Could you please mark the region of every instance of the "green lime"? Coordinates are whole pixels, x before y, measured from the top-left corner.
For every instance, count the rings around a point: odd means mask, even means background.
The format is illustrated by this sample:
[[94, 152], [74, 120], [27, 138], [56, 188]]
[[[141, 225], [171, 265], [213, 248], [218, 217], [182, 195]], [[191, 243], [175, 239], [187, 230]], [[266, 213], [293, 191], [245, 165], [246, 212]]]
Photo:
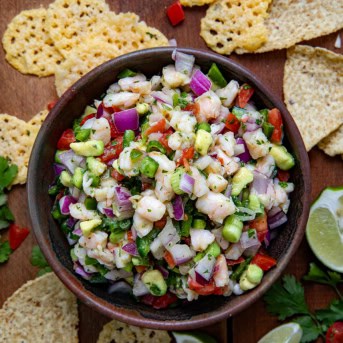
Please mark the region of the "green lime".
[[173, 337], [175, 338], [175, 342], [178, 343], [217, 343], [217, 341], [212, 337], [204, 333], [200, 332], [188, 332], [184, 331], [186, 332], [172, 332]]
[[258, 341], [258, 343], [298, 343], [301, 341], [302, 335], [302, 330], [299, 324], [295, 323], [288, 323], [277, 327], [271, 331], [269, 332]]
[[338, 272], [343, 272], [343, 187], [338, 187], [336, 188], [330, 187], [325, 189], [311, 206], [309, 218], [306, 229], [306, 238], [313, 252], [320, 261], [329, 268]]

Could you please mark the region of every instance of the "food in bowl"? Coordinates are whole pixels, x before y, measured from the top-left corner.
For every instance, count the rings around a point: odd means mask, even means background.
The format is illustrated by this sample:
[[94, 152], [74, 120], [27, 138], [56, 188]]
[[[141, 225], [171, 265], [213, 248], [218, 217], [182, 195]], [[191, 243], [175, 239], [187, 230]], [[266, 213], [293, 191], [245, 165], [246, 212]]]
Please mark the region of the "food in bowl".
[[172, 54], [176, 64], [164, 66], [160, 75], [154, 75], [149, 79], [141, 73], [127, 69], [117, 74], [118, 81], [111, 85], [103, 96], [87, 106], [82, 116], [74, 121], [73, 127], [64, 131], [58, 142], [54, 167], [57, 178], [48, 191], [55, 199], [51, 215], [59, 222], [71, 246], [71, 255], [76, 273], [93, 283], [110, 283], [109, 292], [128, 287], [136, 298], [156, 308], [164, 308], [180, 299], [191, 301], [205, 295], [238, 295], [256, 287], [262, 280], [264, 272], [276, 265], [276, 260], [266, 254], [265, 250], [279, 227], [287, 221], [287, 213], [290, 201], [288, 195], [295, 187], [289, 181], [289, 171], [294, 165], [294, 158], [282, 144], [283, 135], [282, 118], [278, 109], [257, 109], [253, 102], [254, 89], [248, 85], [225, 79], [217, 65], [213, 64], [206, 76], [196, 64], [194, 57], [175, 50]]

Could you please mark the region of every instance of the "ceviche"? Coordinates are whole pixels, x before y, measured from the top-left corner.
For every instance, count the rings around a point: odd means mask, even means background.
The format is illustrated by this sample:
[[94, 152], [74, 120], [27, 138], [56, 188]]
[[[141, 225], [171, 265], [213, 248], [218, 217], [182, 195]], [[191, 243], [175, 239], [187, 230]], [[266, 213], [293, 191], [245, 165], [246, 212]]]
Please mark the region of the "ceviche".
[[120, 291], [131, 292], [138, 300], [157, 308], [164, 308], [179, 300], [191, 301], [205, 295], [239, 295], [259, 285], [265, 272], [276, 265], [277, 261], [268, 255], [266, 249], [286, 220], [290, 202], [289, 194], [294, 188], [288, 170], [294, 166], [294, 158], [282, 144], [283, 136], [282, 118], [278, 109], [257, 108], [253, 101], [254, 89], [249, 85], [225, 79], [217, 65], [213, 63], [207, 74], [195, 64], [195, 57], [175, 50], [172, 56], [175, 63], [165, 66], [160, 73], [149, 78], [138, 71], [126, 69], [117, 75], [117, 81], [100, 97], [87, 106], [82, 116], [74, 121], [73, 127], [64, 131], [58, 142], [54, 167], [56, 178], [48, 191], [55, 199], [51, 215], [59, 222], [71, 246], [70, 254], [77, 274], [92, 283], [109, 283], [109, 293]]

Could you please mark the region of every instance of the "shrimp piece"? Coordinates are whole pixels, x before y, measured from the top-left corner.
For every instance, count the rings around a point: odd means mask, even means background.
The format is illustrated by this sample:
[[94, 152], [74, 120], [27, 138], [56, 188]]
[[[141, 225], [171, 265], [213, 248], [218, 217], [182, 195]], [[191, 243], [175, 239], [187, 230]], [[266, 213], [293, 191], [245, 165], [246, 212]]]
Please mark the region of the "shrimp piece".
[[261, 173], [270, 178], [275, 168], [275, 161], [273, 157], [269, 154], [259, 159], [258, 160], [256, 164], [256, 170]]
[[77, 204], [72, 204], [69, 206], [70, 214], [72, 217], [76, 219], [85, 221], [86, 220], [96, 219], [100, 219], [99, 214], [98, 216], [97, 211], [93, 210], [87, 210], [84, 204], [82, 203], [75, 203]]
[[229, 276], [227, 263], [225, 258], [224, 255], [219, 255], [216, 260], [216, 263], [214, 269], [215, 271], [213, 275], [213, 278], [215, 282], [216, 287], [223, 287], [229, 284]]
[[133, 217], [133, 227], [136, 231], [138, 236], [142, 238], [143, 237], [147, 235], [153, 228], [153, 222], [147, 220], [140, 215], [136, 212], [135, 213]]
[[116, 107], [122, 106], [126, 108], [132, 107], [132, 106], [136, 104], [140, 97], [140, 94], [125, 91], [123, 92], [112, 94], [113, 93], [108, 94], [104, 97], [103, 102], [104, 106], [107, 107], [118, 106]]
[[110, 268], [113, 268], [114, 266], [114, 256], [109, 249], [102, 249], [104, 250], [98, 249], [89, 249], [87, 253], [88, 256], [95, 259], [101, 264], [106, 266]]
[[223, 175], [225, 171], [223, 167], [221, 166], [220, 162], [216, 160], [211, 158], [212, 160], [212, 161], [205, 169], [206, 173], [211, 174], [209, 173], [213, 173]]
[[222, 163], [225, 171], [227, 175], [231, 175], [235, 173], [240, 167], [239, 163], [234, 160], [236, 159], [227, 156], [221, 149], [216, 149], [218, 161], [219, 159]]
[[129, 176], [135, 176], [139, 174], [139, 169], [137, 163], [133, 163], [133, 162], [130, 157], [131, 152], [133, 149], [132, 145], [130, 147], [123, 148], [125, 149], [120, 153], [118, 160], [118, 165], [124, 175]]
[[118, 83], [115, 83], [111, 85], [108, 89], [106, 93], [108, 94], [112, 94], [117, 93], [121, 91], [121, 88]]
[[200, 173], [198, 169], [192, 166], [190, 168], [191, 172], [191, 176], [193, 177], [195, 181], [193, 189], [193, 194], [198, 198], [203, 196], [210, 191], [207, 185], [205, 177], [201, 174]]
[[145, 95], [150, 93], [151, 89], [151, 82], [147, 81], [145, 75], [139, 73], [139, 74], [136, 75], [132, 77], [126, 77], [119, 80], [118, 83], [122, 90], [126, 91], [130, 91], [134, 93], [138, 93], [142, 95]]
[[190, 82], [190, 78], [186, 75], [182, 73], [176, 71], [175, 66], [173, 65], [169, 65], [165, 67], [164, 67], [162, 71], [162, 84], [167, 87], [170, 88], [175, 88], [186, 85]]
[[181, 131], [185, 133], [192, 134], [195, 130], [195, 126], [197, 122], [196, 117], [191, 114], [191, 112], [183, 111], [172, 110], [170, 113], [171, 117], [170, 121], [170, 125], [177, 131]]
[[153, 151], [149, 153], [148, 152], [149, 157], [150, 157], [156, 161], [159, 165], [158, 170], [161, 171], [173, 172], [176, 168], [176, 165], [174, 161], [169, 160], [167, 156], [157, 151]]
[[231, 105], [238, 94], [239, 90], [239, 84], [236, 80], [231, 80], [225, 87], [217, 90], [216, 93], [224, 106], [229, 107]]
[[208, 176], [207, 180], [207, 184], [210, 189], [214, 192], [219, 193], [223, 192], [226, 188], [228, 184], [228, 181], [222, 176], [218, 174], [210, 173]]
[[130, 263], [132, 258], [130, 254], [125, 251], [120, 247], [116, 247], [115, 249], [114, 247], [114, 255], [115, 263], [117, 268], [123, 268], [128, 264]]
[[185, 149], [190, 147], [194, 145], [195, 139], [195, 134], [193, 133], [186, 133], [179, 131], [177, 131], [170, 135], [168, 139], [168, 145], [171, 149], [176, 150]]
[[249, 152], [253, 159], [257, 159], [261, 157], [265, 156], [269, 153], [269, 149], [271, 146], [267, 138], [264, 134], [261, 128], [257, 130], [252, 132], [246, 132], [243, 134], [243, 138], [245, 141], [247, 145]]
[[170, 201], [173, 197], [175, 193], [174, 194], [173, 188], [172, 188], [170, 179], [172, 174], [171, 172], [167, 173], [164, 172], [160, 170], [158, 170], [155, 176], [156, 183], [155, 188], [155, 193], [157, 198], [162, 202]]
[[236, 144], [236, 140], [235, 140], [233, 132], [228, 132], [223, 135], [221, 134], [217, 136], [217, 145], [225, 152], [227, 156], [232, 157], [234, 154], [234, 147]]
[[216, 119], [220, 114], [221, 108], [221, 103], [220, 99], [217, 95], [217, 94], [210, 90], [202, 94], [202, 95], [195, 99], [195, 103], [198, 107], [198, 109], [197, 114], [195, 114], [198, 122], [207, 122], [212, 119]]
[[190, 229], [191, 244], [192, 248], [196, 251], [202, 251], [206, 250], [207, 247], [214, 242], [215, 238], [215, 236], [209, 231], [205, 229]]
[[235, 206], [231, 198], [229, 198], [220, 193], [216, 193], [209, 191], [208, 193], [197, 199], [196, 204], [196, 208], [201, 212], [209, 216], [211, 220], [217, 223], [222, 224], [224, 219], [235, 212]]
[[110, 126], [108, 120], [104, 118], [99, 118], [94, 121], [92, 126], [91, 135], [91, 139], [95, 140], [99, 140], [103, 141], [104, 145], [106, 145], [110, 142], [111, 138]]
[[95, 231], [97, 232], [92, 232], [88, 237], [82, 236], [80, 237], [79, 242], [80, 246], [89, 249], [99, 249], [103, 250], [106, 246], [107, 242], [108, 234], [102, 231]]
[[149, 221], [154, 222], [159, 220], [162, 218], [166, 211], [166, 206], [160, 201], [154, 197], [152, 196], [145, 196], [140, 199], [140, 200], [137, 205], [137, 207], [136, 212], [144, 218]]

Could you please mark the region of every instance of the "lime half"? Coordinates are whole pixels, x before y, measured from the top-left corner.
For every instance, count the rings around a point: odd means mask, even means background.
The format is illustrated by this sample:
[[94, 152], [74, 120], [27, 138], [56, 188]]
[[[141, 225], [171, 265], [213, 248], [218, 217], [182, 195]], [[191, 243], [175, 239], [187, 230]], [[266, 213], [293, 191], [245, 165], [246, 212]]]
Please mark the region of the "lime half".
[[299, 324], [295, 323], [288, 323], [277, 327], [268, 333], [257, 342], [259, 343], [298, 343], [301, 341], [302, 335], [302, 330]]
[[174, 335], [175, 341], [177, 343], [217, 343], [217, 341], [212, 337], [204, 333], [200, 332], [172, 332], [173, 337]]
[[336, 188], [330, 187], [325, 189], [311, 206], [309, 218], [306, 229], [306, 238], [313, 252], [322, 263], [331, 269], [338, 272], [343, 272], [343, 187], [338, 187]]

